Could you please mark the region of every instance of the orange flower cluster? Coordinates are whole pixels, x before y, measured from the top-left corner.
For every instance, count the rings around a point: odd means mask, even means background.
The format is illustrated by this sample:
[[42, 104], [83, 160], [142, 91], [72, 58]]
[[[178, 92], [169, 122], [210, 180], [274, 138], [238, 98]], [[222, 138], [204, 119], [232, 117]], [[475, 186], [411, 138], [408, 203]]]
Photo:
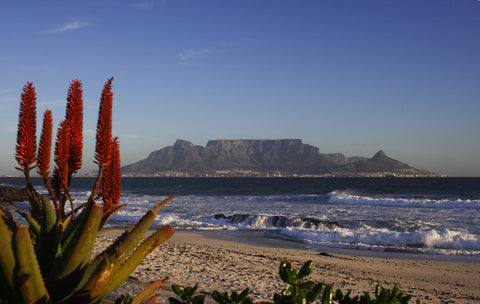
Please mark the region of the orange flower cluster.
[[20, 167], [16, 169], [24, 172], [27, 175], [29, 175], [29, 171], [33, 169], [36, 158], [36, 94], [32, 82], [28, 82], [24, 87], [21, 97], [21, 101], [19, 117], [19, 121], [17, 135], [16, 155], [16, 159]]
[[102, 184], [101, 191], [104, 204], [104, 209], [112, 208], [113, 206], [118, 204], [120, 199], [120, 188], [121, 184], [120, 165], [120, 155], [118, 138], [116, 136], [111, 143], [111, 151], [110, 164], [106, 168], [104, 174], [104, 178]]
[[82, 165], [83, 132], [83, 96], [82, 85], [80, 81], [76, 79], [77, 80], [72, 81], [67, 99], [67, 103], [66, 120], [70, 126], [70, 144], [69, 171], [70, 178], [72, 173], [76, 173], [80, 169]]
[[73, 173], [75, 173], [81, 168], [82, 160], [83, 136], [83, 94], [81, 82], [76, 79], [70, 85], [67, 98], [67, 106], [65, 118], [60, 124], [57, 134], [57, 138], [55, 150], [55, 168], [52, 183], [52, 187], [55, 192], [56, 197], [60, 200], [60, 204], [62, 213], [66, 199], [69, 197], [69, 187], [71, 179]]
[[[32, 185], [29, 173], [34, 167], [35, 160], [38, 173], [46, 185], [57, 209], [58, 215], [65, 216], [64, 205], [69, 199], [73, 211], [73, 203], [70, 197], [69, 190], [72, 174], [78, 172], [82, 165], [83, 133], [83, 94], [81, 82], [77, 79], [72, 81], [68, 91], [66, 117], [60, 124], [57, 134], [54, 155], [55, 168], [50, 182], [50, 163], [52, 139], [52, 115], [50, 110], [45, 111], [38, 153], [36, 149], [36, 93], [32, 83], [28, 81], [23, 90], [17, 137], [16, 154], [16, 159], [19, 165], [18, 169], [24, 172], [28, 185]], [[97, 192], [100, 182], [102, 187], [99, 192], [104, 201], [104, 209], [111, 209], [118, 204], [120, 197], [120, 156], [118, 138], [112, 138], [112, 106], [113, 94], [111, 90], [113, 78], [109, 78], [102, 91], [97, 130], [95, 158], [94, 162], [99, 165], [99, 173], [92, 194]]]
[[44, 114], [42, 129], [38, 151], [37, 158], [37, 171], [40, 176], [46, 185], [49, 183], [51, 148], [53, 124], [52, 123], [52, 114], [50, 110], [46, 110]]
[[71, 140], [70, 135], [71, 131], [70, 126], [66, 120], [65, 120], [60, 123], [60, 126], [57, 132], [57, 137], [55, 149], [55, 156], [54, 160], [56, 165], [53, 176], [52, 185], [58, 199], [62, 198], [64, 193], [68, 192], [68, 169], [70, 154], [70, 142]]
[[105, 83], [101, 98], [100, 105], [97, 127], [96, 140], [95, 162], [101, 167], [107, 166], [109, 162], [110, 150], [112, 138], [112, 101], [113, 99], [112, 86], [113, 76]]

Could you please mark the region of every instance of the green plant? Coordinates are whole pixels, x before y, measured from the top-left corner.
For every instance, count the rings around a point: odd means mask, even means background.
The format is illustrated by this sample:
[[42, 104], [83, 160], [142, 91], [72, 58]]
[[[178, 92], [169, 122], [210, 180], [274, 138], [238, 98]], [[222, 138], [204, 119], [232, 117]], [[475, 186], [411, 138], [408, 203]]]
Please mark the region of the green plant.
[[[397, 285], [391, 290], [386, 289], [377, 284], [375, 291], [375, 297], [373, 300], [368, 292], [364, 292], [364, 294], [360, 296], [356, 296], [353, 298], [350, 297], [351, 291], [349, 291], [345, 296], [340, 289], [337, 289], [334, 299], [340, 304], [395, 304], [399, 303], [401, 304], [405, 304], [409, 303], [412, 297], [408, 295], [404, 295], [403, 293], [399, 291], [399, 287]], [[417, 300], [416, 304], [420, 304], [420, 300]]]
[[198, 289], [198, 284], [193, 287], [188, 286], [184, 288], [179, 287], [178, 285], [172, 284], [172, 289], [176, 295], [178, 295], [182, 301], [172, 297], [169, 297], [169, 300], [170, 304], [203, 304], [205, 300], [205, 295], [195, 295], [196, 290]]
[[[198, 284], [193, 287], [189, 286], [182, 288], [177, 285], [172, 284], [172, 289], [177, 296], [179, 296], [181, 300], [173, 297], [169, 297], [169, 304], [203, 304], [205, 301], [205, 295], [194, 295], [198, 288]], [[216, 303], [221, 304], [254, 304], [248, 296], [250, 291], [247, 287], [244, 291], [239, 294], [234, 290], [230, 295], [226, 292], [222, 293], [215, 291], [211, 294]]]
[[332, 293], [332, 287], [328, 286], [324, 289], [324, 285], [320, 283], [316, 284], [312, 281], [307, 281], [306, 277], [310, 275], [312, 271], [312, 261], [307, 261], [298, 272], [289, 261], [283, 261], [280, 265], [279, 273], [282, 280], [290, 285], [289, 287], [285, 289], [279, 294], [275, 294], [273, 299], [275, 304], [307, 304], [315, 302], [321, 296], [323, 289], [324, 291], [322, 303], [331, 303]]
[[249, 292], [250, 292], [249, 288], [247, 288], [239, 294], [235, 291], [233, 291], [230, 296], [227, 292], [221, 293], [215, 290], [212, 294], [213, 299], [219, 304], [253, 304], [252, 300], [248, 297]]
[[[29, 202], [29, 212], [25, 213], [10, 206], [27, 220], [28, 225], [21, 225], [4, 206], [0, 206], [0, 290], [0, 303], [97, 303], [119, 286], [145, 257], [174, 233], [173, 229], [167, 225], [144, 239], [145, 234], [153, 222], [157, 213], [172, 197], [168, 198], [149, 211], [134, 225], [129, 228], [104, 251], [92, 259], [92, 252], [96, 238], [110, 218], [125, 205], [119, 205], [120, 191], [120, 161], [118, 140], [112, 137], [112, 78], [107, 81], [102, 92], [97, 129], [95, 160], [99, 170], [88, 202], [76, 207], [69, 191], [72, 176], [81, 168], [82, 151], [83, 105], [81, 82], [73, 80], [69, 90], [66, 115], [58, 130], [54, 155], [55, 169], [50, 177], [50, 160], [52, 129], [52, 120], [50, 110], [45, 112], [41, 138], [38, 153], [36, 142], [36, 92], [31, 82], [25, 85], [22, 96], [17, 137], [16, 159], [26, 179]], [[50, 198], [37, 192], [31, 182], [30, 171], [35, 168], [47, 187]], [[157, 281], [130, 302], [137, 303], [151, 295], [164, 281]], [[104, 204], [98, 203], [101, 198]]]
[[[293, 304], [300, 303], [304, 304], [316, 302], [320, 300], [322, 304], [329, 304], [334, 302], [340, 304], [406, 304], [410, 302], [412, 296], [404, 296], [397, 286], [390, 290], [383, 288], [378, 284], [375, 291], [375, 299], [371, 298], [368, 292], [364, 292], [363, 296], [356, 296], [351, 299], [351, 290], [344, 296], [342, 290], [337, 289], [334, 297], [332, 285], [324, 287], [321, 283], [316, 284], [311, 281], [306, 281], [306, 277], [310, 275], [312, 271], [312, 261], [307, 261], [299, 271], [293, 268], [292, 264], [288, 261], [283, 261], [280, 265], [279, 272], [281, 279], [291, 286], [285, 289], [279, 294], [275, 294], [273, 299], [275, 304]], [[194, 296], [198, 286], [181, 288], [176, 285], [172, 285], [172, 289], [183, 301], [170, 297], [170, 304], [204, 304], [205, 296]], [[248, 297], [249, 291], [248, 288], [239, 294], [234, 291], [230, 296], [227, 292], [221, 293], [215, 290], [212, 294], [212, 298], [219, 304], [236, 304], [240, 303], [249, 304], [254, 302]], [[417, 300], [416, 304], [420, 304], [420, 300]]]

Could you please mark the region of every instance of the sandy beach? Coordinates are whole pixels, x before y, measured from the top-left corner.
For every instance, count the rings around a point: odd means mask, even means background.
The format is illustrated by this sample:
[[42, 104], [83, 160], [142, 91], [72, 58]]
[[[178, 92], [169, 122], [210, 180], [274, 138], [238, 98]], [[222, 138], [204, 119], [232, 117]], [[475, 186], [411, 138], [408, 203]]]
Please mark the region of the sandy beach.
[[[402, 291], [425, 303], [480, 303], [480, 264], [370, 257], [338, 254], [321, 254], [312, 251], [292, 249], [267, 247], [222, 240], [197, 233], [176, 232], [173, 237], [148, 256], [123, 285], [112, 295], [105, 300], [111, 300], [122, 294], [136, 294], [152, 281], [157, 279], [170, 278], [157, 293], [159, 297], [158, 303], [168, 303], [168, 297], [173, 295], [171, 284], [186, 286], [200, 285], [198, 291], [208, 296], [213, 291], [241, 291], [247, 287], [251, 290], [251, 298], [255, 301], [272, 301], [273, 294], [286, 286], [278, 277], [278, 268], [281, 261], [287, 259], [294, 263], [296, 269], [308, 260], [313, 260], [314, 268], [311, 279], [339, 288], [344, 291], [353, 290], [352, 295], [367, 291], [373, 292], [377, 283], [389, 288], [398, 284]], [[121, 231], [113, 231], [99, 237], [96, 249], [99, 250], [106, 247]]]

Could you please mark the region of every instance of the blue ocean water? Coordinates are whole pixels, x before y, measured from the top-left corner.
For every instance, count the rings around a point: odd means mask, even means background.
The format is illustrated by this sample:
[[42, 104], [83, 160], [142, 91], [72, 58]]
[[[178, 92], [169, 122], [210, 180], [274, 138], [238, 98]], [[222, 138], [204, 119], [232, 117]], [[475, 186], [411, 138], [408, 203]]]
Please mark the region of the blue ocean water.
[[[283, 239], [314, 246], [387, 252], [402, 252], [441, 255], [459, 255], [480, 256], [480, 178], [122, 178], [122, 202], [128, 205], [111, 219], [111, 225], [133, 224], [149, 209], [169, 195], [176, 195], [175, 199], [166, 205], [159, 213], [154, 225], [159, 227], [169, 223], [176, 229], [194, 231], [221, 231], [225, 234], [241, 231], [251, 232], [266, 238]], [[93, 182], [93, 178], [75, 178], [71, 190], [76, 204], [83, 203], [90, 193]], [[24, 187], [24, 178], [0, 178], [0, 184], [19, 187]], [[39, 179], [33, 179], [39, 191], [45, 191]]]

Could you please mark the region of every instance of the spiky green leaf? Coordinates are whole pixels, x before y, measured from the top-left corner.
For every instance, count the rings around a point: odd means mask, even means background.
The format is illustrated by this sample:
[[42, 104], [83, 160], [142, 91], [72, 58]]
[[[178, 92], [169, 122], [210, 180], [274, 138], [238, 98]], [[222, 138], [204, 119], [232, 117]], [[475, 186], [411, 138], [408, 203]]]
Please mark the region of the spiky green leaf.
[[151, 284], [135, 297], [132, 299], [131, 304], [139, 304], [148, 297], [152, 295], [155, 291], [161, 287], [165, 281], [166, 280], [157, 280]]
[[331, 286], [326, 286], [322, 297], [322, 304], [332, 304], [333, 302], [333, 287]]
[[305, 262], [301, 269], [300, 270], [297, 277], [300, 280], [308, 276], [312, 273], [313, 262], [311, 260], [306, 262]]
[[21, 226], [16, 231], [14, 237], [14, 242], [16, 261], [18, 262], [16, 272], [17, 270], [17, 282], [18, 291], [23, 303], [40, 303], [45, 302], [49, 299], [49, 295], [45, 286], [34, 250], [28, 227], [26, 226]]
[[96, 237], [98, 233], [100, 223], [103, 212], [103, 207], [97, 204], [93, 201], [90, 201], [88, 206], [84, 210], [84, 216], [80, 215], [81, 219], [75, 223], [76, 228], [71, 231], [73, 235], [69, 238], [69, 242], [62, 247], [62, 256], [60, 260], [57, 278], [62, 279], [80, 267], [84, 267], [90, 259]]
[[12, 240], [13, 238], [13, 229], [16, 229], [12, 223], [8, 218], [7, 210], [3, 208], [0, 208], [0, 272], [0, 279], [3, 282], [6, 289], [4, 294], [12, 293], [14, 286], [14, 271], [16, 263]]
[[294, 284], [297, 280], [297, 272], [289, 261], [283, 261], [280, 266], [279, 272], [281, 279], [285, 282], [289, 284]]
[[107, 294], [111, 292], [117, 288], [128, 276], [143, 260], [146, 256], [173, 235], [174, 231], [171, 226], [167, 225], [151, 235], [137, 247], [133, 253], [129, 257], [121, 266], [120, 268], [117, 268], [114, 274], [110, 285]]
[[138, 246], [128, 258], [122, 256], [117, 262], [110, 263], [107, 259], [103, 260], [83, 287], [77, 293], [79, 297], [85, 297], [97, 300], [101, 300], [101, 298], [108, 294], [118, 287], [148, 254], [172, 235], [174, 231], [170, 226], [166, 226], [151, 235]]

